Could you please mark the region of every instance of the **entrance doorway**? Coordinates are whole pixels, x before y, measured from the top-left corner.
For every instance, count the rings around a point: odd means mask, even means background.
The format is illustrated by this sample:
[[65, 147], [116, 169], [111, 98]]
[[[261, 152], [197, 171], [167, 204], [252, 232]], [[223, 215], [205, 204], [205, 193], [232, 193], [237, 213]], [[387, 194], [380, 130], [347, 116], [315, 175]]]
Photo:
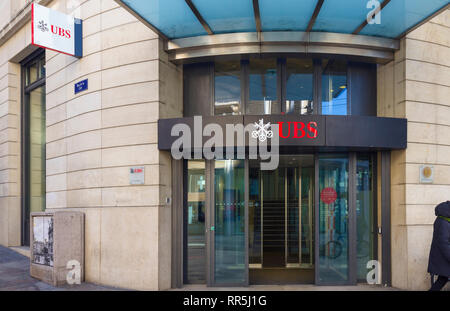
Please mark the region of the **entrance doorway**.
[[343, 153], [337, 154], [324, 153], [320, 154], [286, 155], [280, 156], [278, 169], [271, 171], [260, 170], [260, 162], [251, 160], [190, 160], [184, 162], [183, 255], [183, 282], [206, 284], [210, 286], [244, 286], [250, 284], [354, 284], [359, 280], [365, 280], [367, 262], [376, 258], [376, 230], [377, 225], [374, 157], [369, 154]]
[[250, 161], [249, 168], [249, 284], [285, 283], [314, 283], [314, 240], [313, 236], [314, 228], [314, 155], [302, 155], [300, 156], [281, 156], [278, 170], [270, 171], [260, 171], [258, 162]]

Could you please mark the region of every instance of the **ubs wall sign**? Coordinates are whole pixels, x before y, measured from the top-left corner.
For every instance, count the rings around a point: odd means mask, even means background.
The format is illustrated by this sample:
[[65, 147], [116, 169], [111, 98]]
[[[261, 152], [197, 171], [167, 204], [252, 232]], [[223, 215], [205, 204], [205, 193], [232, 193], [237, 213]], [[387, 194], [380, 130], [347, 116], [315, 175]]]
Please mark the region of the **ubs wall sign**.
[[38, 46], [73, 56], [80, 58], [82, 57], [82, 20], [73, 17], [34, 3], [32, 5], [32, 17], [31, 21], [32, 33], [32, 44]]

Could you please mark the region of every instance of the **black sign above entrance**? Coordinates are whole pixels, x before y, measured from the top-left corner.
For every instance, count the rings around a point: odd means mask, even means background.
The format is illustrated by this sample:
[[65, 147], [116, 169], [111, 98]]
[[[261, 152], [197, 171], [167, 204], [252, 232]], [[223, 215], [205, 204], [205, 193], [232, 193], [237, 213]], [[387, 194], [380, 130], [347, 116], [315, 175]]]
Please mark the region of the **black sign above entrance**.
[[[202, 117], [200, 124], [193, 117], [166, 119], [159, 119], [158, 124], [158, 150], [171, 150], [172, 143], [180, 137], [171, 135], [173, 127], [178, 124], [186, 125], [190, 129], [192, 137], [200, 132], [204, 143], [211, 137], [202, 134], [206, 128], [212, 124], [221, 128], [225, 134], [227, 125], [241, 125], [245, 127], [253, 125], [259, 139], [270, 139], [270, 132], [266, 133], [264, 126], [270, 123], [271, 126], [278, 125], [280, 151], [311, 150], [380, 150], [405, 149], [407, 144], [407, 120], [398, 118], [388, 118], [364, 116], [335, 116], [315, 115], [303, 116], [288, 114], [290, 115], [249, 115]], [[245, 138], [245, 147], [249, 145], [248, 134]], [[227, 139], [223, 137], [223, 146], [227, 146]], [[236, 147], [236, 140], [233, 141]]]

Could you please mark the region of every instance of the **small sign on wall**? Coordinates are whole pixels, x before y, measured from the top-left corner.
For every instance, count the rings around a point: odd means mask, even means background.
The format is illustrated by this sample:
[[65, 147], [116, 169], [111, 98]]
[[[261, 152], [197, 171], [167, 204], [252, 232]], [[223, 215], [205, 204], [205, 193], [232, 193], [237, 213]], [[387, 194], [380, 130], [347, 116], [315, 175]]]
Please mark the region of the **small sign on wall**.
[[433, 166], [429, 165], [421, 165], [420, 168], [420, 183], [433, 183], [434, 175], [434, 170]]
[[141, 185], [145, 184], [145, 170], [144, 166], [139, 166], [137, 167], [131, 167], [130, 170], [130, 184], [133, 185]]
[[88, 79], [84, 79], [86, 80], [83, 80], [74, 84], [74, 93], [76, 94], [83, 91], [88, 89]]

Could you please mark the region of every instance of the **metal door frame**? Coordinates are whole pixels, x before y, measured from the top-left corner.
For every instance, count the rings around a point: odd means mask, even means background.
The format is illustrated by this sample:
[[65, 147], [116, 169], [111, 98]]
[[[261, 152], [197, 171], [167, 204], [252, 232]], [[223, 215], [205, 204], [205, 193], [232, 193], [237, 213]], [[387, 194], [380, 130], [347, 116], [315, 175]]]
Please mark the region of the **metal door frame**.
[[248, 209], [249, 187], [248, 183], [249, 179], [249, 163], [248, 159], [243, 160], [241, 159], [236, 159], [236, 161], [244, 161], [244, 199], [245, 203], [244, 208], [244, 212], [245, 232], [244, 236], [245, 246], [245, 268], [244, 283], [216, 283], [215, 276], [215, 241], [214, 237], [215, 231], [211, 228], [215, 228], [215, 166], [216, 160], [206, 160], [205, 172], [206, 186], [207, 184], [206, 193], [205, 205], [206, 227], [206, 285], [209, 287], [224, 287], [245, 286], [249, 286], [249, 269], [248, 246]]
[[[339, 282], [321, 282], [319, 276], [319, 271], [320, 267], [319, 265], [320, 247], [319, 242], [320, 230], [319, 232], [320, 218], [319, 210], [320, 208], [319, 169], [319, 158], [321, 154], [331, 154], [329, 153], [316, 153], [314, 161], [315, 173], [315, 231], [315, 258], [314, 262], [315, 276], [315, 285], [357, 285], [357, 268], [356, 245], [356, 183], [356, 152], [351, 152], [347, 153], [348, 159], [348, 216], [348, 276], [347, 281]], [[335, 153], [338, 154], [345, 154], [343, 153]]]
[[[21, 136], [20, 146], [21, 160], [20, 158], [21, 180], [20, 188], [21, 194], [21, 246], [29, 246], [30, 242], [30, 223], [31, 219], [30, 214], [30, 188], [29, 184], [30, 178], [30, 166], [29, 162], [30, 158], [29, 150], [30, 134], [29, 136], [30, 125], [28, 120], [30, 115], [29, 98], [31, 92], [41, 87], [45, 87], [46, 83], [46, 75], [27, 85], [26, 82], [27, 69], [33, 64], [45, 59], [45, 49], [39, 48], [27, 57], [21, 62], [21, 90], [20, 113], [20, 138]], [[44, 163], [43, 172], [46, 175], [46, 168]], [[46, 96], [43, 105], [45, 110], [46, 104]]]
[[[349, 205], [348, 237], [349, 249], [349, 276], [347, 282], [319, 282], [319, 202], [320, 198], [319, 187], [319, 153], [313, 154], [314, 160], [314, 197], [313, 222], [314, 226], [313, 235], [314, 244], [313, 255], [314, 272], [316, 285], [357, 285], [357, 273], [356, 242], [357, 238], [356, 225], [356, 175], [357, 153], [351, 151], [348, 155], [349, 165], [349, 195], [348, 199]], [[249, 260], [248, 255], [249, 221], [248, 217], [249, 183], [249, 161], [247, 158], [244, 162], [245, 230], [245, 284], [216, 284], [214, 277], [214, 231], [210, 230], [214, 223], [214, 203], [214, 174], [215, 160], [205, 160], [205, 178], [206, 182], [205, 205], [205, 224], [206, 230], [205, 235], [206, 247], [206, 286], [249, 286]], [[179, 221], [185, 207], [185, 203], [181, 197], [186, 195], [185, 180], [177, 178], [181, 174], [186, 175], [184, 161], [173, 161], [173, 187], [180, 190], [174, 193], [174, 206], [172, 210], [173, 231], [175, 237], [172, 249], [173, 271], [176, 275], [172, 277], [172, 287], [180, 287], [184, 284], [183, 279], [184, 255], [183, 239], [186, 235], [181, 227], [184, 221]], [[389, 160], [390, 152], [383, 152], [381, 163], [382, 215], [383, 239], [382, 243], [383, 253], [383, 280], [383, 284], [390, 284], [390, 248], [389, 241], [390, 237], [389, 200], [390, 196], [389, 189]], [[376, 173], [379, 163], [374, 163], [374, 173]], [[378, 208], [375, 203], [373, 213], [377, 213]], [[379, 249], [375, 240], [375, 250]], [[374, 193], [375, 199], [378, 194]], [[374, 187], [375, 192], [379, 191]]]

